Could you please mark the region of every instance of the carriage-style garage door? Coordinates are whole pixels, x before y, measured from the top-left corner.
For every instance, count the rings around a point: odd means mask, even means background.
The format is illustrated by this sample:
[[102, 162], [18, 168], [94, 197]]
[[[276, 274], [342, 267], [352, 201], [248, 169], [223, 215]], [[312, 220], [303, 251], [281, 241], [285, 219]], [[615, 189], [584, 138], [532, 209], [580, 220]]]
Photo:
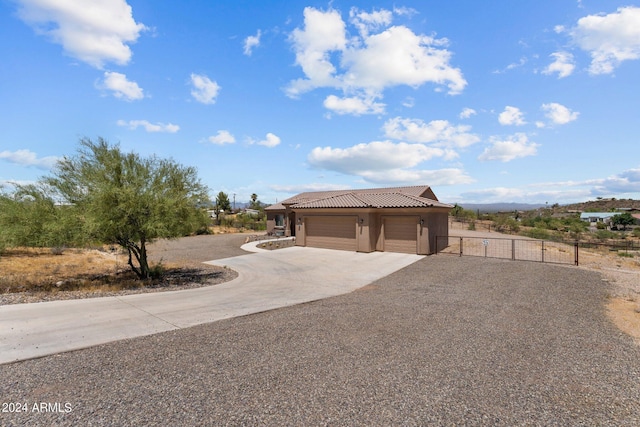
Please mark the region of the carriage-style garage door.
[[417, 253], [417, 231], [418, 217], [414, 216], [387, 216], [383, 217], [384, 231], [384, 243], [383, 250], [387, 252]]
[[346, 250], [354, 251], [357, 249], [356, 236], [356, 230], [357, 216], [305, 216], [306, 246], [322, 248]]

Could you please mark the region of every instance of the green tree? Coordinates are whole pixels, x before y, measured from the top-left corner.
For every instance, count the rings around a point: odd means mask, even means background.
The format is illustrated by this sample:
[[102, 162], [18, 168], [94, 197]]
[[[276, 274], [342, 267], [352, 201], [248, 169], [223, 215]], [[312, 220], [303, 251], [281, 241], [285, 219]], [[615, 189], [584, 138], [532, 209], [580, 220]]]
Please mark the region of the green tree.
[[228, 195], [221, 190], [216, 197], [215, 205], [214, 209], [216, 216], [218, 219], [218, 223], [220, 223], [220, 212], [231, 212], [231, 204]]
[[140, 279], [148, 279], [150, 275], [147, 253], [147, 244], [158, 238], [173, 238], [190, 234], [206, 223], [206, 213], [199, 207], [207, 204], [207, 188], [200, 181], [194, 168], [181, 166], [172, 160], [161, 159], [154, 156], [143, 158], [134, 153], [123, 153], [118, 145], [112, 146], [100, 137], [96, 143], [86, 138], [82, 139], [76, 157], [66, 157], [57, 163], [52, 176], [42, 181], [56, 191], [58, 198], [78, 210], [84, 218], [84, 231], [93, 238], [107, 244], [117, 243], [128, 251], [128, 264]]
[[612, 225], [615, 225], [616, 227], [621, 226], [623, 227], [623, 230], [626, 230], [627, 226], [633, 225], [635, 222], [635, 220], [632, 215], [629, 212], [625, 212], [621, 214], [614, 215], [611, 220]]
[[465, 209], [459, 205], [455, 204], [453, 209], [451, 210], [450, 215], [456, 218], [456, 220], [464, 222], [469, 221], [473, 221], [477, 218], [476, 213], [472, 210]]
[[6, 247], [16, 247], [20, 246], [33, 247], [60, 247], [75, 244], [81, 244], [85, 242], [78, 226], [82, 221], [73, 207], [55, 204], [46, 186], [32, 184], [28, 185], [16, 185], [15, 191], [10, 194], [0, 194], [0, 228], [2, 232], [0, 236], [0, 245]]
[[258, 210], [261, 208], [261, 204], [259, 200], [258, 201], [258, 196], [256, 193], [252, 193], [251, 197], [250, 208], [253, 209]]

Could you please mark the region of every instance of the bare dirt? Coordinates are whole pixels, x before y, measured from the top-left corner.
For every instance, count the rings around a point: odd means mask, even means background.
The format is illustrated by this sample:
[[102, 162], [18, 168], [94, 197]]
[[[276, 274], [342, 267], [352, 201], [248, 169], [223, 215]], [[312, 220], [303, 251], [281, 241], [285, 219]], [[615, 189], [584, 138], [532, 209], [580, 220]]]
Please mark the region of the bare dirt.
[[[600, 250], [580, 249], [579, 256], [579, 268], [598, 272], [602, 274], [603, 285], [608, 287], [608, 296], [607, 313], [614, 324], [625, 333], [635, 338], [636, 342], [640, 345], [640, 257], [635, 256], [629, 257], [623, 257], [613, 252], [606, 250]], [[450, 235], [469, 237], [499, 237], [525, 239], [525, 237], [498, 233], [493, 231], [489, 232], [485, 230], [481, 231], [468, 230], [468, 225], [453, 221], [449, 223]]]

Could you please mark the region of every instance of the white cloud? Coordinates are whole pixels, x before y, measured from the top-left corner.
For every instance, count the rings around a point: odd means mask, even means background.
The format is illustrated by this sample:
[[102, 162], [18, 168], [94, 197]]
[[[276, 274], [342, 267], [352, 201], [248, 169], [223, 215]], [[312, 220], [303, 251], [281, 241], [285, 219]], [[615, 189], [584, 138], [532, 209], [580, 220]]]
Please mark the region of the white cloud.
[[419, 13], [416, 9], [408, 7], [403, 6], [401, 7], [394, 6], [394, 10], [393, 11], [396, 15], [401, 16], [405, 16], [410, 18]]
[[415, 99], [412, 97], [406, 97], [404, 101], [402, 103], [403, 106], [407, 108], [413, 108], [415, 105]]
[[126, 75], [115, 72], [104, 72], [104, 79], [99, 87], [112, 91], [114, 96], [117, 98], [129, 101], [139, 100], [144, 98], [143, 89], [139, 87], [137, 83], [127, 79]]
[[345, 25], [338, 11], [332, 10], [325, 12], [307, 6], [304, 10], [304, 29], [295, 29], [290, 36], [290, 40], [293, 44], [296, 55], [296, 64], [300, 65], [307, 79], [301, 79], [291, 82], [287, 91], [288, 95], [294, 97], [317, 87], [330, 87], [339, 86], [339, 82], [334, 76], [336, 69], [329, 58], [331, 51], [343, 51], [347, 45], [345, 30]]
[[143, 24], [135, 22], [130, 5], [124, 0], [99, 1], [73, 0], [17, 0], [20, 5], [19, 15], [22, 20], [33, 27], [37, 33], [43, 34], [51, 39], [55, 43], [62, 45], [65, 53], [97, 68], [102, 68], [106, 62], [113, 62], [122, 65], [128, 64], [132, 55], [129, 45], [136, 42], [141, 32], [147, 29]]
[[402, 184], [413, 185], [417, 183], [427, 183], [433, 186], [468, 184], [476, 181], [466, 174], [463, 169], [453, 168], [445, 168], [447, 169], [429, 170], [417, 170], [395, 169], [380, 172], [376, 171], [366, 171], [360, 175], [367, 181], [378, 184], [393, 184], [398, 185]]
[[383, 126], [385, 136], [398, 140], [402, 140], [419, 143], [428, 143], [438, 147], [459, 148], [464, 148], [480, 141], [478, 136], [469, 132], [472, 127], [464, 125], [455, 126], [444, 120], [434, 120], [428, 123], [418, 119], [409, 119], [396, 117], [387, 121]]
[[474, 115], [478, 114], [477, 113], [474, 109], [470, 108], [464, 108], [460, 114], [459, 115], [460, 118], [463, 119], [467, 119]]
[[422, 144], [396, 143], [389, 141], [374, 141], [374, 142], [358, 144], [347, 148], [317, 147], [312, 150], [307, 159], [312, 167], [329, 170], [350, 175], [358, 176], [369, 182], [378, 184], [382, 183], [405, 184], [420, 182], [427, 182], [431, 185], [450, 185], [474, 182], [463, 170], [455, 168], [434, 170], [415, 169], [419, 164], [435, 157], [446, 157], [449, 150], [433, 147], [429, 147]]
[[244, 54], [250, 57], [252, 53], [254, 48], [259, 46], [260, 44], [261, 32], [262, 31], [258, 30], [256, 35], [254, 36], [249, 36], [245, 38], [244, 43]]
[[340, 98], [334, 95], [329, 95], [323, 103], [324, 107], [340, 115], [349, 114], [357, 116], [365, 114], [384, 114], [385, 104], [375, 102], [375, 98], [368, 98], [350, 97]]
[[558, 78], [563, 78], [571, 75], [575, 69], [574, 58], [572, 54], [567, 52], [555, 52], [550, 55], [554, 60], [554, 62], [547, 66], [542, 72], [544, 74], [550, 75], [554, 73], [558, 73]]
[[190, 77], [191, 83], [193, 87], [190, 94], [199, 102], [206, 104], [214, 104], [219, 91], [221, 88], [217, 83], [205, 75], [194, 74], [192, 73]]
[[526, 57], [522, 57], [518, 62], [508, 64], [504, 69], [500, 70], [496, 70], [492, 73], [497, 74], [502, 74], [507, 72], [508, 71], [518, 68], [523, 67], [527, 62], [528, 61]]
[[[343, 99], [360, 100], [381, 99], [386, 88], [401, 85], [407, 85], [415, 88], [429, 82], [448, 88], [450, 94], [459, 94], [467, 84], [460, 70], [450, 65], [451, 52], [446, 49], [448, 40], [416, 34], [405, 26], [390, 26], [393, 13], [384, 9], [367, 13], [353, 8], [350, 13], [350, 21], [358, 30], [358, 35], [347, 39], [347, 26], [338, 11], [332, 9], [325, 12], [308, 6], [304, 11], [304, 26], [293, 31], [290, 37], [296, 56], [296, 64], [301, 67], [305, 77], [290, 82], [286, 89], [288, 96], [295, 97], [317, 88], [332, 88], [342, 91]], [[354, 113], [359, 113], [360, 109], [353, 109]], [[334, 95], [333, 101], [341, 98]]]
[[315, 167], [356, 175], [361, 175], [368, 172], [381, 172], [387, 170], [413, 167], [424, 161], [428, 160], [434, 157], [442, 157], [446, 152], [440, 148], [428, 147], [421, 144], [395, 143], [388, 141], [376, 141], [368, 143], [363, 143], [347, 148], [317, 147], [312, 150], [308, 157], [309, 164]]
[[545, 113], [545, 116], [550, 120], [552, 124], [559, 125], [566, 124], [577, 119], [580, 113], [576, 112], [573, 112], [566, 107], [558, 103], [549, 103], [547, 104], [543, 104], [541, 108]]
[[281, 139], [279, 137], [272, 133], [267, 133], [265, 139], [260, 141], [256, 142], [256, 144], [271, 148], [275, 147], [281, 143]]
[[504, 111], [499, 115], [498, 120], [501, 125], [511, 125], [520, 126], [526, 124], [523, 117], [523, 113], [516, 107], [510, 106], [506, 106]]
[[53, 156], [50, 156], [39, 158], [36, 153], [26, 149], [22, 149], [15, 151], [4, 151], [0, 152], [0, 158], [12, 163], [24, 166], [31, 166], [43, 169], [51, 169], [61, 158]]
[[592, 180], [587, 181], [586, 183], [592, 186], [592, 193], [599, 195], [618, 195], [625, 194], [640, 193], [640, 168], [625, 170], [619, 174], [602, 179]]
[[215, 136], [211, 136], [207, 139], [210, 143], [218, 145], [230, 144], [234, 144], [236, 141], [235, 137], [231, 133], [226, 130], [219, 130]]
[[581, 181], [568, 181], [532, 183], [522, 187], [504, 187], [484, 188], [479, 190], [469, 191], [461, 194], [461, 199], [468, 203], [477, 202], [485, 203], [498, 202], [507, 202], [521, 201], [529, 203], [538, 203], [553, 202], [568, 203], [574, 201], [581, 201], [598, 196], [623, 198], [633, 196], [635, 199], [640, 192], [640, 168], [636, 169], [630, 169], [606, 178], [600, 178]]
[[486, 161], [497, 160], [503, 162], [508, 162], [518, 158], [526, 157], [536, 155], [538, 146], [540, 145], [533, 142], [529, 142], [528, 137], [522, 133], [516, 133], [505, 140], [499, 139], [495, 137], [491, 139], [491, 147], [486, 148], [482, 154], [477, 158], [482, 161]]
[[162, 123], [157, 123], [153, 124], [146, 120], [132, 120], [128, 121], [122, 120], [118, 120], [117, 123], [118, 126], [128, 127], [129, 129], [134, 130], [139, 127], [143, 127], [147, 132], [158, 132], [175, 133], [179, 131], [180, 127], [176, 125], [169, 123], [166, 124]]
[[450, 94], [460, 94], [467, 83], [459, 69], [450, 67], [451, 52], [441, 47], [448, 44], [447, 39], [436, 39], [429, 36], [417, 35], [408, 28], [403, 26], [394, 26], [380, 33], [371, 35], [364, 39], [362, 48], [356, 47], [346, 50], [343, 54], [342, 62], [348, 70], [341, 79], [348, 88], [363, 88], [376, 91], [380, 91], [388, 87], [403, 85], [418, 87], [425, 83], [429, 82], [448, 86]]
[[624, 61], [629, 60], [635, 60], [640, 58], [640, 8], [632, 6], [618, 8], [616, 12], [605, 15], [589, 15], [579, 19], [577, 24], [569, 33], [578, 46], [589, 53], [592, 59], [589, 72], [594, 75], [610, 73]]
[[370, 31], [374, 31], [387, 26], [391, 24], [393, 16], [393, 12], [383, 9], [378, 11], [374, 11], [370, 13], [365, 12], [354, 7], [349, 11], [350, 21], [359, 31], [360, 35], [366, 37]]

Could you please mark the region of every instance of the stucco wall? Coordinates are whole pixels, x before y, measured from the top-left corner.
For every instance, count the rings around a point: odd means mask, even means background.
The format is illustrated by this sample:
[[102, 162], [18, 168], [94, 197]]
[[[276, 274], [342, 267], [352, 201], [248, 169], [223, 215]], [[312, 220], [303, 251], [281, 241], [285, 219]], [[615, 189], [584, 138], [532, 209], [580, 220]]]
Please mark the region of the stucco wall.
[[[384, 251], [384, 230], [383, 225], [385, 216], [414, 216], [416, 220], [416, 228], [417, 244], [416, 253], [426, 255], [436, 252], [436, 236], [448, 236], [448, 217], [449, 209], [437, 208], [413, 208], [379, 209], [368, 208], [370, 209], [300, 209], [295, 211], [296, 215], [295, 223], [296, 245], [307, 246], [304, 217], [313, 216], [350, 215], [357, 214], [356, 226], [357, 251], [361, 252]], [[440, 239], [440, 246], [446, 245], [446, 239]]]

